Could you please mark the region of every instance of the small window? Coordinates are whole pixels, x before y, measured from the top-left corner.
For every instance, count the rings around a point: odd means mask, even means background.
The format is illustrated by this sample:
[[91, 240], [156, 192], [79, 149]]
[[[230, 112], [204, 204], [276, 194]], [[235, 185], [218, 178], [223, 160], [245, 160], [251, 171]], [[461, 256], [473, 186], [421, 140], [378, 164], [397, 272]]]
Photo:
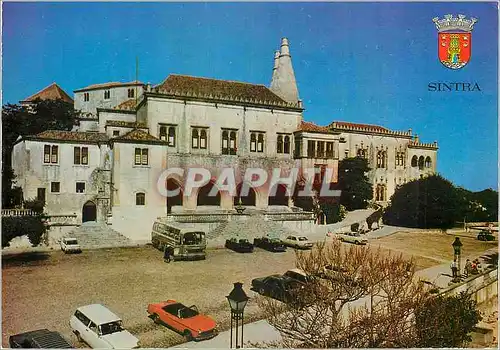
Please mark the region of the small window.
[[264, 149], [264, 133], [263, 135], [262, 133], [258, 135], [257, 142], [257, 152], [261, 152], [262, 153]]
[[134, 161], [135, 165], [148, 165], [148, 149], [144, 148], [144, 149], [139, 148], [135, 148], [135, 154]]
[[258, 132], [251, 132], [250, 137], [250, 152], [258, 152], [262, 153], [264, 149], [264, 133]]
[[166, 140], [167, 138], [167, 127], [165, 126], [160, 126], [159, 131], [159, 139], [162, 140]]
[[113, 130], [113, 135], [114, 137], [118, 137], [120, 134], [119, 130]]
[[44, 148], [44, 163], [50, 163], [51, 157], [51, 146], [49, 145], [45, 145]]
[[286, 154], [290, 154], [290, 135], [289, 137], [288, 135], [284, 137], [284, 153]]
[[192, 134], [192, 148], [196, 149], [199, 148], [199, 136], [198, 129], [193, 129]]
[[51, 182], [51, 192], [54, 193], [59, 193], [60, 191], [60, 182]]
[[206, 129], [202, 129], [200, 132], [200, 148], [203, 149], [207, 149], [207, 133]]
[[277, 142], [277, 153], [283, 153], [283, 137], [282, 135], [278, 135]]
[[250, 151], [252, 152], [256, 152], [257, 147], [256, 146], [257, 141], [256, 134], [257, 133], [251, 133], [250, 138]]
[[168, 146], [171, 147], [175, 147], [175, 128], [174, 126], [170, 126], [168, 129]]
[[236, 141], [236, 133], [235, 131], [231, 131], [230, 136], [230, 140], [229, 144], [230, 152], [231, 155], [236, 155], [237, 150]]
[[88, 163], [88, 148], [86, 147], [74, 147], [74, 164], [77, 165], [87, 165]]
[[57, 164], [58, 162], [58, 146], [52, 146], [51, 149], [51, 163]]
[[110, 90], [105, 90], [104, 93], [104, 99], [110, 99]]
[[134, 98], [135, 96], [135, 92], [134, 88], [129, 88], [128, 91], [128, 98]]
[[76, 193], [85, 193], [85, 182], [76, 182]]
[[136, 196], [136, 205], [139, 205], [144, 206], [145, 204], [145, 193], [140, 192], [142, 193], [137, 193]]
[[89, 100], [89, 94], [90, 93], [86, 92], [84, 94], [84, 102], [88, 102]]

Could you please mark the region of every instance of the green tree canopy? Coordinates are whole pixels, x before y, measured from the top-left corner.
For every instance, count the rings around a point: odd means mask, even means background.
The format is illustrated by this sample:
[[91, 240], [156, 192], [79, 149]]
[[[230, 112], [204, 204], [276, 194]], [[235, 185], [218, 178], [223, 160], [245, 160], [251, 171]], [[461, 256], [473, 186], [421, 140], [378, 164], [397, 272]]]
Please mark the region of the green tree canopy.
[[359, 157], [354, 157], [352, 158], [346, 158], [339, 162], [338, 177], [338, 187], [341, 191], [340, 204], [344, 205], [348, 211], [359, 209], [363, 209], [367, 207], [369, 201], [373, 199], [373, 187], [366, 175], [370, 170], [366, 159]]
[[386, 210], [384, 216], [384, 222], [389, 225], [420, 228], [434, 228], [447, 229], [453, 227], [457, 221], [462, 221], [464, 217], [466, 202], [461, 192], [449, 181], [438, 175], [432, 175], [417, 180], [411, 181], [399, 187], [391, 198], [391, 204]]

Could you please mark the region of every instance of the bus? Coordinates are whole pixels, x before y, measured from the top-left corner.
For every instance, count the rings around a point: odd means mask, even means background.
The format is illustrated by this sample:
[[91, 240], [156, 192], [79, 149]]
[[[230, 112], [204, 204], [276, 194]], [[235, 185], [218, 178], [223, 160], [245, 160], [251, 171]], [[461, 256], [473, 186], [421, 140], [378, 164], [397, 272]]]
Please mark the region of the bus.
[[163, 252], [164, 252], [167, 247], [173, 248], [173, 255], [170, 257], [174, 260], [202, 260], [206, 259], [206, 241], [205, 232], [195, 228], [193, 225], [181, 223], [167, 223], [158, 218], [153, 225], [151, 241], [153, 246]]

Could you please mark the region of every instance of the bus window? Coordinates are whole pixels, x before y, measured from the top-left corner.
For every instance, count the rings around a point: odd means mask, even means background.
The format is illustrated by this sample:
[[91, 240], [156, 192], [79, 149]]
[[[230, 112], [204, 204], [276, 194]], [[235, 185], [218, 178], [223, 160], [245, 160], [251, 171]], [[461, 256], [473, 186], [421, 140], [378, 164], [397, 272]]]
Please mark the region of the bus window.
[[201, 244], [202, 242], [202, 234], [198, 232], [189, 232], [184, 234], [184, 245], [190, 245]]

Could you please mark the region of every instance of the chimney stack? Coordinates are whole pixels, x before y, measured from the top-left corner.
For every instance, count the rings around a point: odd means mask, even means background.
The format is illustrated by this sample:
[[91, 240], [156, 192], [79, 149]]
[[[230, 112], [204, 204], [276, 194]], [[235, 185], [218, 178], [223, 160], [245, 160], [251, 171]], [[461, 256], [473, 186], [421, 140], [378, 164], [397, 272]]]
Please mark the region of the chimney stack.
[[288, 102], [297, 104], [299, 100], [299, 96], [290, 54], [289, 43], [287, 38], [282, 38], [281, 45], [279, 53], [275, 52], [274, 66], [272, 79], [270, 87], [270, 90], [286, 101]]

